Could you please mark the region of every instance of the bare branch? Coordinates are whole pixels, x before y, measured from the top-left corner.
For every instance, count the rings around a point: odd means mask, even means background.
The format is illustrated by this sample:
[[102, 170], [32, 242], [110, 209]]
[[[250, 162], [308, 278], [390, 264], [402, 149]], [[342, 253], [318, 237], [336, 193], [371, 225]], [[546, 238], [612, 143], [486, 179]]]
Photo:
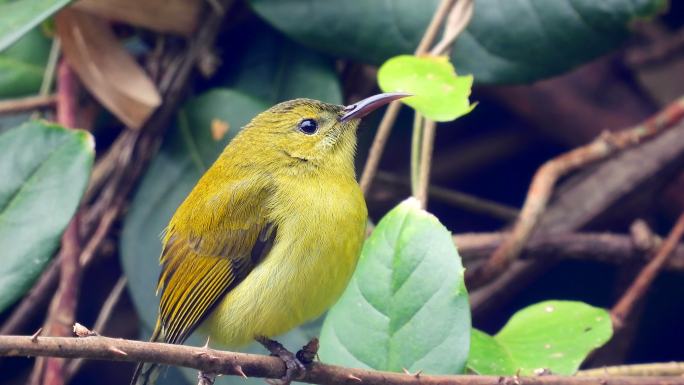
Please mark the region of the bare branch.
[[660, 112], [643, 123], [626, 131], [604, 134], [590, 143], [561, 155], [547, 162], [538, 170], [533, 179], [520, 215], [509, 238], [497, 248], [484, 265], [470, 272], [467, 276], [468, 285], [472, 290], [481, 286], [492, 280], [508, 267], [519, 255], [525, 243], [529, 238], [536, 227], [545, 209], [553, 191], [553, 187], [559, 178], [585, 165], [604, 159], [617, 152], [646, 140], [673, 126], [684, 117], [684, 97], [674, 102]]
[[658, 250], [653, 259], [647, 264], [611, 311], [614, 325], [616, 329], [622, 328], [625, 321], [631, 313], [634, 307], [644, 296], [653, 281], [677, 246], [684, 233], [684, 213], [682, 213], [675, 225], [666, 239]]
[[[39, 337], [33, 343], [30, 336], [0, 336], [0, 356], [55, 356], [67, 358], [84, 358], [100, 360], [133, 362], [142, 361], [193, 368], [206, 373], [214, 373], [228, 375], [242, 375], [233, 368], [240, 366], [242, 374], [252, 377], [269, 378], [281, 378], [285, 372], [285, 366], [280, 359], [269, 356], [221, 351], [205, 348], [117, 339], [97, 336], [81, 338], [57, 337]], [[559, 376], [511, 377], [464, 375], [415, 375], [341, 367], [314, 362], [299, 381], [314, 384], [385, 385], [488, 385], [520, 383], [527, 385], [602, 385], [608, 383], [612, 385], [644, 385], [648, 384], [669, 385], [684, 385], [684, 377], [593, 377]]]

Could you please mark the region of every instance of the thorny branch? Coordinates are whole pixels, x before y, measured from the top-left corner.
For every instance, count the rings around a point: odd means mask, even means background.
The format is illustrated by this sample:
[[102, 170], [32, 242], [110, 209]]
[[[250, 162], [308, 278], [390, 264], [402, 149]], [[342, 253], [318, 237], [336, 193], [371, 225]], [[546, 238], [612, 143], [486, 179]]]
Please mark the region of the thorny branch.
[[[68, 358], [85, 358], [101, 360], [134, 362], [142, 361], [193, 368], [208, 373], [266, 378], [281, 378], [285, 372], [285, 366], [281, 360], [275, 357], [215, 350], [204, 347], [196, 347], [136, 341], [95, 336], [79, 338], [57, 337], [0, 336], [0, 356], [56, 356]], [[509, 377], [470, 375], [437, 375], [396, 373], [341, 367], [314, 362], [298, 381], [314, 384], [381, 385], [488, 385], [496, 384], [507, 385], [519, 384], [532, 385], [627, 385], [684, 385], [684, 377], [609, 377], [605, 376], [587, 377], [563, 376]]]

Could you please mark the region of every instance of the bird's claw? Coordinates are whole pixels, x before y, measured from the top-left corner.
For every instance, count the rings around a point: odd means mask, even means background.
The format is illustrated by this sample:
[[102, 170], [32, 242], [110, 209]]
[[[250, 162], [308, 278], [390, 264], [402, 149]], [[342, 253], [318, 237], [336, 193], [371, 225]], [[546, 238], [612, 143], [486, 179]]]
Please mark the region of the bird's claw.
[[263, 337], [261, 337], [256, 340], [263, 345], [271, 354], [273, 356], [279, 357], [284, 363], [286, 367], [285, 375], [280, 379], [271, 379], [265, 380], [272, 385], [289, 385], [292, 380], [296, 380], [301, 378], [306, 370], [305, 364], [300, 361], [297, 356], [285, 348], [279, 342]]

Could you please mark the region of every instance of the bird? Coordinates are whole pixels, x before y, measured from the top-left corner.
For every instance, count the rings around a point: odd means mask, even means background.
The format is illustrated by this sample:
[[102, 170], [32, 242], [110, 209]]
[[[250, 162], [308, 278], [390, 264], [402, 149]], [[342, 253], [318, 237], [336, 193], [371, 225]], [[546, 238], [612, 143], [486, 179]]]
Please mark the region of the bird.
[[[228, 348], [239, 348], [255, 340], [286, 363], [287, 372], [282, 381], [289, 382], [295, 374], [306, 369], [305, 354], [294, 355], [273, 338], [322, 315], [342, 294], [355, 268], [365, 236], [367, 209], [364, 197], [356, 180], [354, 165], [357, 141], [357, 129], [362, 118], [379, 107], [411, 95], [395, 92], [374, 95], [347, 106], [301, 98], [279, 103], [254, 117], [229, 143], [176, 210], [163, 233], [157, 294], [160, 298], [158, 318], [150, 341], [181, 344], [197, 329], [208, 335], [211, 341]], [[130, 382], [134, 385], [151, 385], [156, 381], [161, 367], [151, 363], [139, 363]]]

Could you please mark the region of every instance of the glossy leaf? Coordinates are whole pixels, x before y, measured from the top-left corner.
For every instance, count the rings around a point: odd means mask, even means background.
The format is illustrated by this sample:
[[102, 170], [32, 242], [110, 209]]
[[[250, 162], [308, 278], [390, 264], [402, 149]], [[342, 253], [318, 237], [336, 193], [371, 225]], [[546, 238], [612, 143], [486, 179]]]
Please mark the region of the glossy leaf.
[[402, 101], [412, 107], [427, 118], [437, 121], [450, 121], [470, 112], [474, 106], [469, 101], [473, 80], [473, 76], [457, 76], [453, 67], [447, 57], [402, 55], [390, 59], [381, 66], [378, 72], [378, 82], [383, 92], [407, 92], [415, 95]]
[[404, 367], [410, 371], [420, 370], [430, 374], [447, 374], [462, 373], [469, 350], [470, 328], [470, 313], [460, 257], [454, 245], [449, 232], [435, 217], [419, 208], [416, 199], [410, 198], [391, 210], [379, 223], [364, 245], [358, 266], [343, 296], [327, 315], [321, 333], [321, 346], [319, 354], [323, 362], [345, 366], [401, 372]]
[[[655, 15], [666, 6], [667, 0], [575, 0], [569, 1], [529, 0], [476, 0], [473, 19], [454, 47], [451, 57], [459, 74], [474, 74], [475, 81], [483, 83], [500, 83], [527, 82], [561, 73], [602, 54], [617, 46], [628, 34], [628, 25], [636, 19]], [[402, 0], [380, 1], [358, 0], [250, 0], [253, 9], [271, 24], [295, 40], [314, 48], [336, 55], [378, 65], [393, 56], [413, 53], [440, 0]]]
[[50, 46], [50, 41], [43, 36], [42, 32], [38, 29], [34, 29], [28, 33], [6, 50], [0, 53], [0, 98], [6, 98], [23, 96], [35, 93], [39, 90], [44, 74], [44, 68], [49, 54]]
[[0, 51], [2, 51], [44, 20], [63, 7], [68, 4], [70, 0], [6, 0], [0, 2], [0, 34]]
[[545, 369], [554, 374], [565, 375], [573, 375], [590, 352], [606, 343], [612, 337], [612, 326], [610, 316], [606, 310], [579, 302], [567, 301], [546, 301], [528, 307], [516, 313], [498, 334], [492, 337], [478, 330], [473, 330], [470, 356], [468, 360], [468, 368], [480, 374], [495, 375], [512, 375], [519, 371], [521, 375], [533, 375], [536, 369]]
[[60, 126], [37, 121], [33, 121], [0, 134], [0, 174], [2, 178], [0, 185], [0, 242], [3, 252], [0, 267], [0, 313], [24, 294], [42, 271], [59, 245], [61, 235], [76, 210], [89, 178], [94, 156], [93, 138], [87, 132], [67, 129]]

